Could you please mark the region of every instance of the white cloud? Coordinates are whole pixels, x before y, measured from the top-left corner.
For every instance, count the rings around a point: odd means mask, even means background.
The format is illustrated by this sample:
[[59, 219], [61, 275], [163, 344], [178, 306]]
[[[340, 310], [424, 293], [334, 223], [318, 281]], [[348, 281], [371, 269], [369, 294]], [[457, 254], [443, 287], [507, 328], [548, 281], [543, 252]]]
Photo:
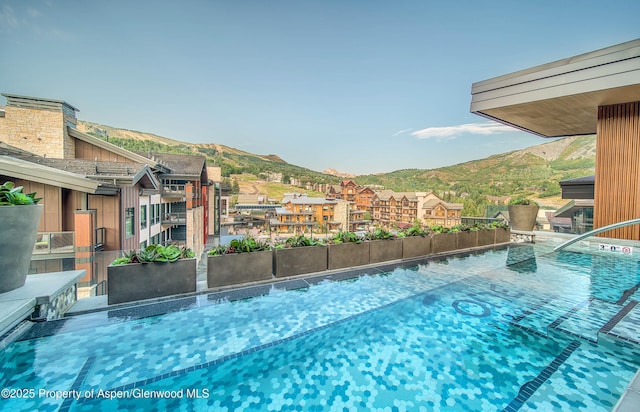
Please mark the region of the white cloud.
[[405, 129], [395, 132], [392, 136], [394, 137], [407, 132], [413, 130], [412, 128], [407, 128], [409, 129]]
[[431, 127], [415, 131], [411, 135], [416, 137], [419, 139], [442, 138], [455, 139], [458, 135], [465, 134], [488, 135], [516, 131], [512, 127], [495, 122], [489, 122], [487, 123], [473, 123], [454, 126], [438, 127]]

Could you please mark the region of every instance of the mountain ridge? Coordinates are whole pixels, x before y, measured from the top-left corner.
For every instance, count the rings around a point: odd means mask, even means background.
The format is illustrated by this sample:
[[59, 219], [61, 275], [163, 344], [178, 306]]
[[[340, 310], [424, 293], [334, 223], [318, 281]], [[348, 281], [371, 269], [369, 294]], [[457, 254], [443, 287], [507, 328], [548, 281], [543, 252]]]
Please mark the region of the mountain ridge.
[[228, 178], [243, 179], [251, 175], [266, 181], [278, 181], [304, 187], [307, 182], [314, 183], [337, 184], [347, 177], [362, 185], [378, 185], [397, 191], [419, 191], [432, 190], [448, 201], [465, 202], [465, 211], [481, 212], [479, 208], [495, 203], [495, 199], [503, 199], [515, 196], [534, 198], [544, 201], [551, 199], [554, 204], [561, 204], [559, 181], [593, 174], [595, 169], [595, 136], [577, 136], [558, 139], [522, 149], [494, 155], [485, 158], [433, 169], [402, 169], [391, 172], [362, 175], [352, 175], [332, 169], [325, 170], [328, 174], [291, 164], [275, 154], [259, 155], [216, 143], [187, 143], [154, 134], [112, 127], [90, 122], [80, 121], [77, 128], [82, 131], [131, 150], [197, 154], [206, 156], [208, 163], [222, 167], [222, 175]]

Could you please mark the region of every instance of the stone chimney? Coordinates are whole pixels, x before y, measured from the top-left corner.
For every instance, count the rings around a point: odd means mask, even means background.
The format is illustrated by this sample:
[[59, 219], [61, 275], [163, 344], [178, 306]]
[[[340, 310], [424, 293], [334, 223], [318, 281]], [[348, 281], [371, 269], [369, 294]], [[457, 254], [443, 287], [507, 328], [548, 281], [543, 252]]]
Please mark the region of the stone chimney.
[[67, 127], [75, 128], [77, 124], [76, 112], [79, 110], [64, 101], [7, 94], [1, 94], [8, 100], [4, 111], [4, 118], [0, 118], [0, 139], [8, 144], [41, 156], [45, 156], [53, 158], [75, 158], [75, 140], [68, 135]]

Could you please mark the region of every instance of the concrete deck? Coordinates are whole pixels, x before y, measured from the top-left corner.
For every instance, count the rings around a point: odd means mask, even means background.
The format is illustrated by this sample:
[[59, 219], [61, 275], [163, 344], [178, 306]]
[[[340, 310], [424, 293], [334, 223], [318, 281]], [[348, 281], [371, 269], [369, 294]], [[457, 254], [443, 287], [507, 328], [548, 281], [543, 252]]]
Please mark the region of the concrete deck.
[[27, 276], [25, 285], [12, 291], [0, 294], [0, 336], [5, 335], [9, 330], [17, 325], [24, 320], [30, 318], [36, 306], [39, 305], [49, 303], [65, 290], [85, 276], [85, 270], [73, 270], [75, 271], [57, 272]]

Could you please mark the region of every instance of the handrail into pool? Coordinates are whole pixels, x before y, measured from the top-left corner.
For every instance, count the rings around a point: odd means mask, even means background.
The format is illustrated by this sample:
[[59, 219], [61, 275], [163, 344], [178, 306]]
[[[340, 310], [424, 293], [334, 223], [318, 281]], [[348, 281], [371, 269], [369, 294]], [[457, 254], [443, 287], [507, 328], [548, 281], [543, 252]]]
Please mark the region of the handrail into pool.
[[596, 234], [610, 230], [633, 225], [640, 224], [640, 218], [636, 218], [625, 221], [619, 222], [592, 230], [569, 240], [554, 248], [553, 251], [558, 251], [563, 249], [572, 244], [592, 235]]

